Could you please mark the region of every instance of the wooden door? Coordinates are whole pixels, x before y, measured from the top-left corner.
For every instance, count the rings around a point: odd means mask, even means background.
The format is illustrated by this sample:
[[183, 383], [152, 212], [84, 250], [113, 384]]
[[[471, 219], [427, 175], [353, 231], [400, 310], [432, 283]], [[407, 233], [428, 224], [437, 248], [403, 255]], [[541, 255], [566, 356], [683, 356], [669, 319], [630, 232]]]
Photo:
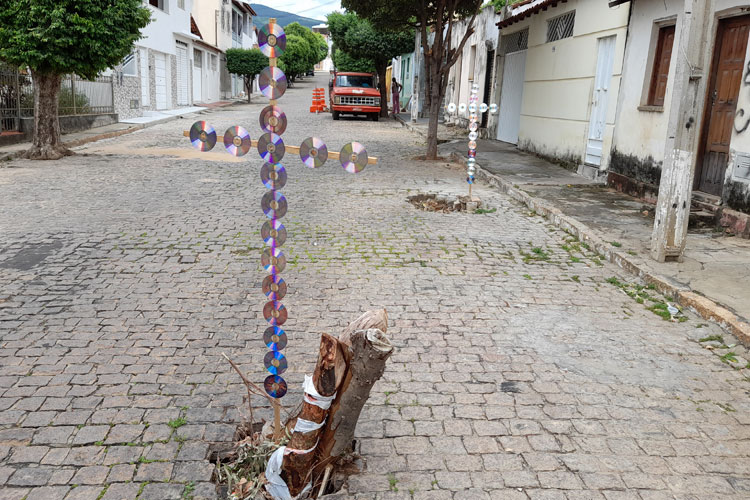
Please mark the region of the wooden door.
[[696, 176], [696, 190], [720, 196], [728, 163], [729, 147], [741, 82], [750, 29], [750, 16], [741, 16], [720, 21], [714, 52], [714, 56], [706, 106], [706, 124], [703, 133], [702, 161]]

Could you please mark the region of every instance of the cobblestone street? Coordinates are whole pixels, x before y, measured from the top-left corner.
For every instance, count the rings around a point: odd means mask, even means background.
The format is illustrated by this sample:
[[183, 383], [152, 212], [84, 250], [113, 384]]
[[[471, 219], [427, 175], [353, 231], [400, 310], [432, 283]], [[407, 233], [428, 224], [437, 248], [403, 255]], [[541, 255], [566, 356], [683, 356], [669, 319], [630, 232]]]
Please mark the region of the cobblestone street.
[[[357, 175], [346, 173], [335, 159], [316, 170], [306, 168], [293, 153], [286, 156], [289, 241], [282, 247], [290, 262], [282, 276], [287, 282], [289, 391], [283, 402], [290, 413], [302, 400], [302, 378], [314, 365], [320, 332], [336, 334], [364, 310], [385, 307], [390, 317], [389, 337], [397, 347], [361, 418], [356, 434], [367, 471], [349, 479], [350, 498], [389, 500], [750, 498], [750, 382], [741, 368], [706, 349], [711, 336], [726, 344], [736, 343], [720, 328], [688, 313], [684, 322], [668, 322], [625, 293], [634, 279], [534, 213], [480, 184], [475, 190], [492, 214], [436, 213], [417, 210], [406, 198], [419, 192], [465, 194], [465, 176], [458, 166], [412, 160], [424, 152], [423, 140], [392, 120], [375, 122], [308, 113], [312, 88], [327, 86], [327, 75], [301, 81], [278, 102], [290, 120], [283, 140], [293, 146], [312, 134], [323, 139], [332, 152], [354, 139], [380, 160]], [[240, 416], [246, 414], [244, 386], [220, 354], [230, 355], [256, 383], [265, 379], [260, 254], [262, 243], [260, 160], [256, 152], [234, 159], [218, 144], [212, 153], [198, 153], [182, 134], [193, 120], [178, 120], [76, 149], [78, 155], [53, 162], [11, 161], [0, 168], [0, 500], [154, 500], [215, 498], [208, 443], [231, 441]], [[230, 125], [242, 125], [257, 139], [259, 102], [219, 109], [195, 117], [213, 124], [220, 136]], [[269, 419], [267, 407], [255, 413]]]

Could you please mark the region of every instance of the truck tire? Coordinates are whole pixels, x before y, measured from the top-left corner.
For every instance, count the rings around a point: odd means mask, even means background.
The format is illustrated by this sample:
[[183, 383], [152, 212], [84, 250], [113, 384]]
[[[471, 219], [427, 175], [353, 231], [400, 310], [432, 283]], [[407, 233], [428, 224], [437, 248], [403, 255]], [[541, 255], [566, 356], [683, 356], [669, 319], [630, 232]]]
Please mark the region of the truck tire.
[[376, 122], [379, 121], [379, 113], [372, 113], [370, 116], [370, 118], [371, 120]]
[[338, 111], [334, 110], [332, 113], [333, 120], [339, 120], [340, 116], [340, 113]]

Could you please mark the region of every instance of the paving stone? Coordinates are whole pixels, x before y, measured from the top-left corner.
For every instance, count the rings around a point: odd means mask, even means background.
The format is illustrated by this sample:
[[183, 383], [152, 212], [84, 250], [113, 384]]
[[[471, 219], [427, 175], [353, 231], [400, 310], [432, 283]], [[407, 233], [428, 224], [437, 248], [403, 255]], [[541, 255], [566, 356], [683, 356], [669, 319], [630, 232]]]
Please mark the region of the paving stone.
[[33, 488], [29, 494], [29, 498], [33, 499], [36, 498], [47, 500], [63, 500], [71, 488], [67, 486], [44, 486], [46, 487]]
[[65, 500], [97, 500], [104, 488], [101, 486], [78, 486], [71, 489], [68, 494], [65, 498]]
[[103, 484], [109, 472], [109, 468], [105, 466], [92, 466], [88, 467], [83, 467], [77, 470], [72, 480], [74, 484], [96, 485]]
[[100, 500], [135, 500], [140, 489], [140, 485], [136, 483], [116, 483], [114, 484], [110, 484], [105, 494]]

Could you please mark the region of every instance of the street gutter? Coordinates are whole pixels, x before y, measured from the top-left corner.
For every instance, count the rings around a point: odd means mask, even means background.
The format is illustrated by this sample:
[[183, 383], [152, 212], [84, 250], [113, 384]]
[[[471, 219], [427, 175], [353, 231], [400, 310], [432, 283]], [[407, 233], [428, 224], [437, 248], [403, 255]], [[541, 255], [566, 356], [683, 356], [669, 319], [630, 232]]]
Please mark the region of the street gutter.
[[[496, 174], [488, 172], [476, 163], [476, 178], [484, 182], [518, 202], [525, 204], [528, 208], [545, 217], [557, 227], [576, 237], [587, 244], [610, 262], [641, 279], [648, 284], [654, 285], [658, 291], [680, 305], [690, 309], [706, 320], [713, 321], [735, 336], [746, 346], [750, 346], [750, 324], [722, 305], [709, 298], [699, 294], [686, 285], [676, 283], [671, 279], [646, 269], [627, 254], [614, 248], [603, 235], [574, 218], [567, 215], [547, 200], [532, 196]], [[396, 115], [395, 119], [408, 129], [424, 137], [426, 133]], [[452, 151], [450, 159], [466, 167], [466, 157]]]

